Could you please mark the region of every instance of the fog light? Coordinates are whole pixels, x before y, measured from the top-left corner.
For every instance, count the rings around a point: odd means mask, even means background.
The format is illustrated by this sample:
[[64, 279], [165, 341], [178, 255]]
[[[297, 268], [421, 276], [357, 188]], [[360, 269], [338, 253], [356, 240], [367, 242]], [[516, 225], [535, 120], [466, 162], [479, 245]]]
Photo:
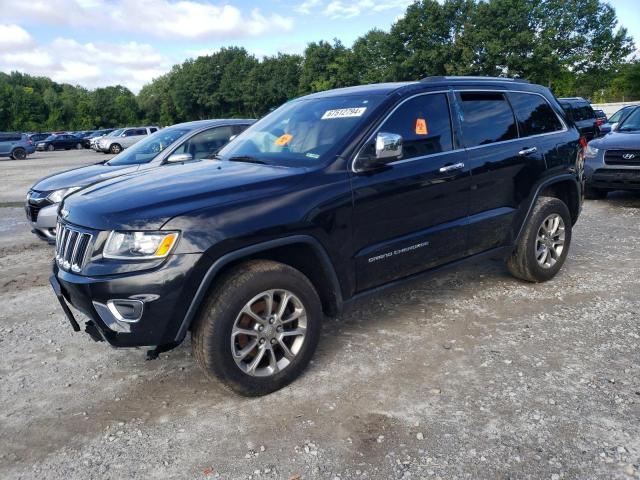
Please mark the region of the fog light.
[[110, 300], [106, 303], [108, 308], [115, 318], [119, 321], [130, 323], [137, 323], [141, 318], [143, 313], [144, 305], [143, 301], [139, 300], [121, 299], [117, 299], [113, 300]]

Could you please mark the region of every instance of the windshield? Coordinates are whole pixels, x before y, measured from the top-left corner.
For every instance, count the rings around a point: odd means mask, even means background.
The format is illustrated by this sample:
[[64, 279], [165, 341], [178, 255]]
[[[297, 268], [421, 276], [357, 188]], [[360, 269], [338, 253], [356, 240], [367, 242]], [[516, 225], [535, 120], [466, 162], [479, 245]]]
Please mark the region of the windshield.
[[54, 140], [58, 138], [58, 135], [54, 135], [56, 134], [52, 135], [49, 135], [49, 136], [44, 139], [48, 141]]
[[105, 164], [112, 166], [129, 165], [147, 163], [154, 159], [157, 155], [178, 139], [193, 130], [185, 127], [170, 127], [156, 132], [152, 134], [125, 150], [109, 161]]
[[293, 166], [310, 166], [322, 163], [335, 154], [342, 143], [357, 127], [367, 122], [372, 112], [380, 103], [384, 97], [377, 95], [354, 95], [304, 99], [288, 102], [252, 126], [219, 151], [219, 157], [225, 160], [253, 161], [259, 163]]
[[636, 131], [640, 130], [640, 108], [637, 108], [631, 113], [619, 124], [618, 131]]
[[620, 118], [628, 111], [630, 107], [625, 107], [617, 111], [609, 118], [608, 123], [614, 123], [619, 122]]

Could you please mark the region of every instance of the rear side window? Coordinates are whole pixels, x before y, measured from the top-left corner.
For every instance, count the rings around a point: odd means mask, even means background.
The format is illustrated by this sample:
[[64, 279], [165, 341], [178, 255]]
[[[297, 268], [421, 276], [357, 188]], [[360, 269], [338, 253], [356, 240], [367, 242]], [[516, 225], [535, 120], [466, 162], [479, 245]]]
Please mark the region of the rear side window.
[[593, 110], [590, 106], [586, 105], [579, 105], [574, 108], [573, 115], [575, 121], [580, 121], [587, 120], [595, 118], [595, 114]]
[[0, 141], [5, 142], [14, 141], [18, 141], [22, 139], [22, 135], [19, 133], [0, 133]]
[[473, 147], [517, 138], [517, 128], [513, 112], [504, 94], [492, 92], [460, 92], [457, 94], [461, 106], [460, 111], [464, 141], [466, 147]]
[[562, 124], [553, 110], [546, 100], [540, 95], [524, 93], [509, 93], [508, 96], [517, 118], [521, 137], [536, 135], [562, 130], [563, 128]]
[[157, 128], [153, 127], [152, 127], [149, 129], [150, 133], [153, 133], [157, 131]]
[[448, 102], [445, 94], [429, 94], [418, 96], [407, 100], [396, 109], [380, 128], [383, 132], [399, 134], [403, 137], [403, 158], [405, 159], [433, 154], [452, 150], [452, 132]]

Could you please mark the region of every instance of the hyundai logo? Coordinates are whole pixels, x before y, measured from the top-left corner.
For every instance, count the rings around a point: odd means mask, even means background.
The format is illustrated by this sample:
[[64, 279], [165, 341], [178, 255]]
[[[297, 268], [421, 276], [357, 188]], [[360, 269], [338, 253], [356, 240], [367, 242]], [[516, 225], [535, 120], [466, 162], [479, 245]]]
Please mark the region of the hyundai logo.
[[630, 160], [634, 159], [636, 155], [633, 153], [626, 153], [628, 154], [623, 154], [622, 158], [626, 160]]

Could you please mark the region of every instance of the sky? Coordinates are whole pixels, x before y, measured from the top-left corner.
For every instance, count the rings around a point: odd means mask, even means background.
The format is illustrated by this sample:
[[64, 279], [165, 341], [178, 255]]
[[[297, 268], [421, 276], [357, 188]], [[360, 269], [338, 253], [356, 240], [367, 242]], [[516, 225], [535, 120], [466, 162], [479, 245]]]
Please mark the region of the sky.
[[[51, 77], [54, 81], [81, 85], [88, 88], [121, 84], [137, 93], [143, 85], [170, 70], [171, 66], [187, 59], [214, 52], [224, 46], [240, 46], [259, 57], [283, 53], [302, 53], [308, 42], [339, 38], [348, 47], [357, 38], [373, 28], [387, 30], [404, 12], [411, 0], [84, 0], [0, 0], [0, 72], [18, 71]], [[640, 48], [640, 17], [637, 0], [608, 0]]]

